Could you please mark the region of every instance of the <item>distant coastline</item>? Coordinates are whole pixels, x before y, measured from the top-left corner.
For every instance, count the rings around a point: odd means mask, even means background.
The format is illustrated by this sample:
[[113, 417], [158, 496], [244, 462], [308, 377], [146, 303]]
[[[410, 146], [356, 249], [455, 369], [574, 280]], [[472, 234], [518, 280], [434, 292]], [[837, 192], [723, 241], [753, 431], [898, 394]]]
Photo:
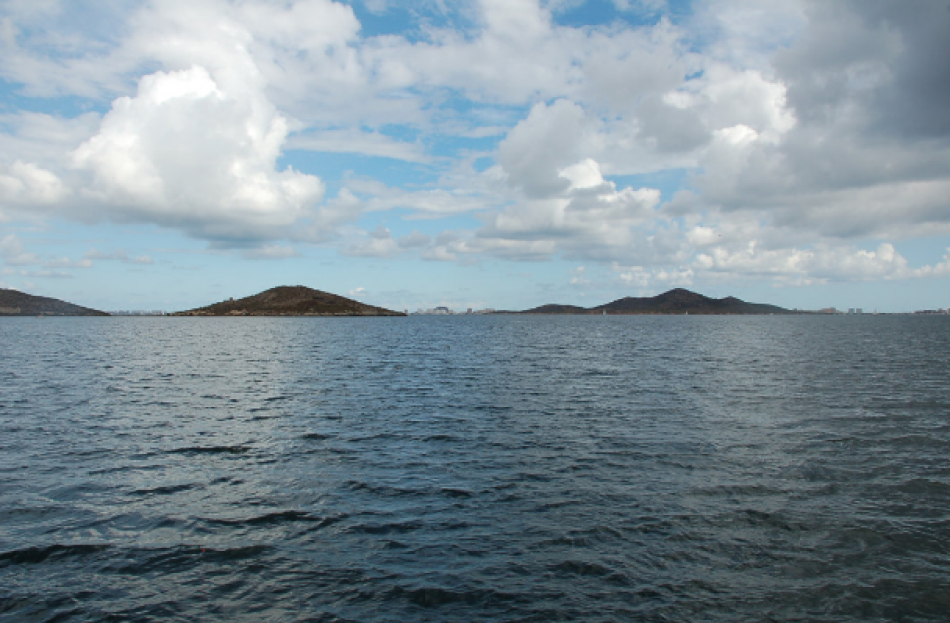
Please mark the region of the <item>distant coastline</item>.
[[[269, 316], [331, 317], [336, 316], [406, 316], [411, 314], [370, 305], [338, 295], [298, 285], [294, 286], [278, 286], [244, 298], [230, 299], [202, 307], [174, 312], [159, 310], [123, 310], [108, 312], [85, 307], [54, 298], [37, 296], [10, 289], [0, 288], [0, 316], [107, 316], [140, 317], [183, 316], [202, 317]], [[457, 312], [445, 306], [418, 310], [410, 315], [792, 315], [886, 315], [877, 311], [867, 312], [859, 308], [840, 310], [830, 307], [817, 310], [787, 309], [776, 305], [748, 302], [734, 297], [711, 298], [680, 287], [652, 297], [626, 297], [592, 307], [553, 303], [525, 310], [497, 310], [490, 308]], [[950, 315], [950, 309], [929, 309], [897, 313], [915, 315]]]

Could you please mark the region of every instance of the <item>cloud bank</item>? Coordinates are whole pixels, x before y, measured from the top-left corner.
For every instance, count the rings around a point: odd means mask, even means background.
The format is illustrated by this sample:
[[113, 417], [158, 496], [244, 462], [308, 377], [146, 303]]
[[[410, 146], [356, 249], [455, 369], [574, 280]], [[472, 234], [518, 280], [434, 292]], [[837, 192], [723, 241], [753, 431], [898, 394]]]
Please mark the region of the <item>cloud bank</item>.
[[[405, 257], [469, 263], [490, 259], [541, 261], [559, 258], [609, 267], [622, 282], [639, 286], [737, 278], [793, 284], [911, 278], [946, 274], [945, 257], [914, 267], [897, 249], [921, 237], [950, 237], [950, 85], [950, 13], [941, 3], [861, 2], [702, 0], [687, 14], [671, 12], [665, 2], [613, 2], [613, 18], [579, 25], [563, 18], [586, 3], [484, 0], [459, 9], [439, 3], [416, 3], [404, 14], [424, 18], [411, 28], [373, 33], [360, 20], [408, 9], [386, 2], [176, 0], [157, 4], [133, 3], [102, 9], [101, 28], [78, 25], [72, 3], [5, 4], [0, 19], [1, 77], [25, 99], [73, 102], [73, 113], [30, 110], [3, 113], [0, 125], [0, 222], [50, 218], [154, 224], [259, 259], [296, 257], [299, 245], [331, 245], [349, 257]], [[343, 177], [319, 166], [328, 154], [352, 154], [366, 164]], [[398, 162], [422, 172], [412, 184], [381, 175], [382, 162]], [[4, 238], [8, 264], [30, 257]], [[416, 222], [445, 220], [445, 227], [417, 231]], [[290, 165], [294, 154], [312, 155], [308, 167]], [[389, 228], [365, 224], [386, 217]]]

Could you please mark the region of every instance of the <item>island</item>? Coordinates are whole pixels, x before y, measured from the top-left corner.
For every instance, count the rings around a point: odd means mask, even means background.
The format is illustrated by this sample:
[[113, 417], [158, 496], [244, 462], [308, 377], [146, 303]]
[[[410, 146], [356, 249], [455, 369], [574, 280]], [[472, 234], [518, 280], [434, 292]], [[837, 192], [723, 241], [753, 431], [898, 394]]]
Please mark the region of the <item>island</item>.
[[406, 316], [404, 312], [398, 312], [365, 304], [348, 298], [298, 285], [299, 286], [278, 286], [254, 295], [238, 299], [230, 299], [204, 307], [172, 313], [171, 316]]
[[32, 295], [11, 289], [0, 288], [0, 316], [110, 316], [105, 312], [73, 304], [57, 299]]
[[570, 305], [550, 304], [515, 313], [551, 315], [567, 314], [602, 315], [681, 315], [685, 314], [708, 315], [794, 314], [801, 312], [767, 304], [749, 303], [731, 296], [719, 299], [707, 297], [679, 287], [653, 297], [627, 297], [595, 307], [588, 308]]

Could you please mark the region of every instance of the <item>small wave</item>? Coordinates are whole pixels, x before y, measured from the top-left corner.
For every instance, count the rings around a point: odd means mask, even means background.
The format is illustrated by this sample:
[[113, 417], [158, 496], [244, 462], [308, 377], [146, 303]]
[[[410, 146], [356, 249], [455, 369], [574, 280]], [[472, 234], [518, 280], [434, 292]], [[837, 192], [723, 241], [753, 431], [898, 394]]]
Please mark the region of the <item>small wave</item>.
[[241, 546], [236, 547], [214, 548], [202, 547], [200, 553], [201, 557], [205, 559], [232, 560], [239, 560], [249, 558], [255, 558], [271, 550], [271, 546], [260, 544], [255, 545]]
[[293, 396], [284, 394], [279, 395], [267, 397], [268, 398], [264, 398], [264, 402], [277, 402], [282, 401], [289, 400], [293, 399]]
[[619, 575], [616, 571], [604, 565], [594, 562], [571, 560], [566, 560], [551, 566], [553, 570], [560, 573], [564, 573], [576, 576], [585, 576], [602, 577]]
[[536, 512], [541, 512], [560, 508], [570, 506], [582, 504], [585, 502], [579, 499], [563, 499], [561, 500], [554, 500], [538, 504], [532, 510]]
[[473, 497], [473, 492], [463, 489], [447, 487], [441, 488], [441, 493], [449, 497], [460, 498], [466, 498]]
[[786, 531], [793, 531], [802, 530], [801, 526], [795, 525], [787, 521], [778, 513], [773, 513], [765, 512], [753, 509], [744, 509], [741, 514], [749, 525], [776, 528]]
[[586, 547], [596, 543], [623, 542], [625, 538], [624, 532], [608, 526], [595, 526], [586, 530], [576, 530], [564, 535], [542, 541], [538, 543], [539, 548], [544, 548], [550, 546]]
[[350, 527], [347, 531], [361, 533], [378, 535], [379, 534], [405, 533], [415, 531], [423, 528], [422, 522], [416, 521], [408, 521], [404, 522], [398, 522], [378, 524], [358, 524]]
[[436, 434], [427, 436], [422, 439], [424, 442], [443, 441], [447, 441], [451, 442], [460, 441], [459, 438], [453, 435], [445, 434]]
[[232, 454], [230, 455], [244, 454], [250, 451], [250, 447], [242, 445], [229, 445], [227, 446], [200, 446], [186, 447], [169, 450], [169, 454], [199, 455], [204, 454]]
[[520, 472], [517, 476], [519, 480], [523, 481], [542, 482], [548, 482], [554, 479], [549, 473], [533, 472]]
[[508, 602], [518, 599], [515, 595], [491, 589], [455, 590], [438, 587], [422, 587], [414, 589], [406, 589], [399, 587], [393, 591], [398, 595], [406, 596], [413, 604], [428, 608], [454, 603], [479, 604], [486, 604], [494, 602]]
[[170, 495], [181, 492], [190, 490], [195, 488], [195, 485], [189, 484], [182, 484], [178, 485], [161, 486], [152, 488], [134, 490], [133, 493], [139, 495]]
[[426, 490], [391, 486], [387, 485], [375, 485], [360, 481], [347, 481], [346, 486], [353, 491], [365, 491], [377, 495], [387, 497], [394, 497], [420, 495], [424, 494]]
[[69, 545], [57, 544], [44, 547], [31, 547], [4, 552], [0, 552], [0, 563], [4, 564], [38, 564], [50, 559], [59, 559], [92, 555], [107, 550], [110, 546], [106, 544], [75, 544]]
[[903, 481], [898, 487], [902, 492], [912, 494], [924, 496], [930, 496], [933, 498], [947, 500], [950, 496], [950, 483], [939, 481], [929, 478], [914, 478]]
[[264, 421], [272, 419], [279, 419], [285, 417], [285, 414], [280, 412], [264, 415], [256, 415], [251, 418], [251, 421]]
[[318, 524], [318, 528], [331, 525], [343, 519], [343, 516], [333, 517], [324, 517], [297, 510], [285, 510], [246, 518], [232, 519], [205, 519], [204, 521], [210, 524], [230, 526], [257, 526], [288, 523], [306, 522]]
[[311, 433], [306, 433], [300, 436], [301, 439], [310, 440], [323, 440], [330, 439], [331, 435], [320, 433], [313, 432]]

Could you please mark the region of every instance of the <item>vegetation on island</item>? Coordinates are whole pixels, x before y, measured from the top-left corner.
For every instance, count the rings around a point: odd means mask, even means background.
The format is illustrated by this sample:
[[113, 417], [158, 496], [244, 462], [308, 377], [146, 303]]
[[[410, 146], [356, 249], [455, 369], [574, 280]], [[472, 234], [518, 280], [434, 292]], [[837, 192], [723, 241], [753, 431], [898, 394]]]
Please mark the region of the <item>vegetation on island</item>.
[[173, 316], [404, 316], [404, 313], [373, 306], [340, 296], [302, 286], [279, 286], [254, 295], [239, 299], [230, 299], [204, 307], [174, 313]]
[[627, 297], [594, 307], [588, 308], [570, 305], [550, 304], [519, 312], [523, 314], [595, 314], [620, 315], [648, 314], [659, 315], [694, 314], [701, 315], [793, 314], [799, 312], [772, 305], [745, 302], [732, 296], [718, 299], [708, 297], [681, 288], [677, 288], [653, 297]]
[[105, 312], [73, 304], [57, 299], [32, 295], [11, 289], [0, 288], [0, 316], [110, 316]]

